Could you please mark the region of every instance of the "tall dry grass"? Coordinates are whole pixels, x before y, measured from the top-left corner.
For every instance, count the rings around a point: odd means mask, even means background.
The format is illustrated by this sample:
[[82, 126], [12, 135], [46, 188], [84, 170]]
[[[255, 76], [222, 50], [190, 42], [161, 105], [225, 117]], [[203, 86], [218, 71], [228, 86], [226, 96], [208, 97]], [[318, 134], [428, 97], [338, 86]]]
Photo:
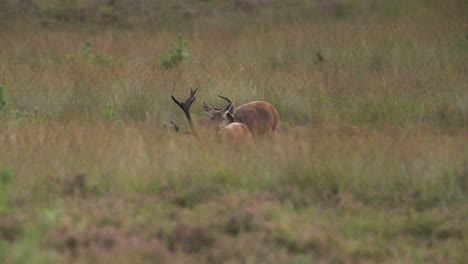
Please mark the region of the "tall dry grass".
[[[266, 255], [287, 262], [297, 259], [347, 262], [351, 259], [366, 261], [406, 261], [432, 256], [441, 261], [457, 261], [463, 258], [462, 243], [466, 228], [463, 220], [466, 209], [466, 134], [452, 135], [425, 129], [395, 129], [383, 133], [375, 130], [348, 126], [297, 127], [284, 130], [273, 138], [259, 140], [251, 145], [236, 146], [207, 137], [200, 142], [191, 137], [162, 130], [155, 124], [137, 122], [124, 125], [112, 122], [53, 121], [19, 127], [15, 122], [3, 126], [0, 134], [1, 162], [3, 173], [10, 171], [14, 180], [8, 191], [7, 208], [1, 222], [3, 236], [10, 234], [19, 248], [4, 255], [7, 261], [26, 254], [21, 245], [32, 242], [28, 236], [21, 238], [22, 233], [37, 232], [45, 239], [37, 244], [35, 258], [41, 254], [41, 245], [54, 250], [47, 260], [59, 257], [64, 261], [102, 261], [121, 256], [123, 262], [142, 258], [139, 262], [147, 262], [143, 256], [183, 262], [190, 260], [208, 261], [212, 258], [239, 261], [247, 257], [259, 262]], [[53, 223], [45, 228], [37, 219], [50, 219]], [[41, 231], [29, 231], [20, 227], [29, 225]], [[432, 247], [425, 247], [430, 239]], [[235, 247], [244, 253], [236, 253]], [[408, 247], [416, 252], [407, 252]]]
[[[162, 130], [153, 124], [132, 124], [122, 125], [109, 122], [84, 123], [73, 121], [29, 125], [25, 127], [10, 126], [3, 129], [1, 136], [2, 149], [9, 150], [2, 153], [2, 164], [14, 170], [18, 177], [18, 189], [29, 190], [40, 189], [39, 195], [56, 195], [43, 189], [55, 188], [55, 180], [83, 172], [96, 187], [114, 193], [135, 192], [157, 194], [159, 189], [172, 182], [179, 184], [219, 185], [219, 188], [238, 188], [250, 191], [285, 191], [282, 187], [289, 187], [307, 204], [319, 202], [321, 194], [338, 195], [342, 192], [349, 193], [369, 204], [397, 206], [401, 200], [409, 199], [416, 194], [415, 202], [428, 202], [430, 207], [464, 198], [464, 171], [466, 134], [451, 136], [424, 129], [396, 129], [392, 132], [383, 133], [361, 128], [346, 126], [325, 126], [317, 128], [291, 128], [270, 139], [261, 139], [252, 144], [234, 146], [228, 142], [221, 142], [215, 137], [207, 137], [198, 142], [188, 135], [182, 135]], [[33, 200], [42, 198], [26, 193]], [[285, 196], [296, 204], [294, 197]]]
[[[89, 119], [99, 119], [106, 105], [113, 105], [119, 119], [150, 119], [162, 123], [173, 117], [169, 97], [173, 93], [184, 94], [188, 87], [201, 86], [200, 97], [214, 103], [217, 93], [229, 95], [239, 103], [260, 99], [272, 101], [279, 108], [285, 122], [293, 124], [312, 124], [334, 122], [380, 125], [422, 124], [439, 127], [462, 127], [467, 121], [467, 96], [465, 90], [466, 55], [463, 19], [457, 16], [450, 17], [421, 7], [414, 14], [395, 20], [372, 16], [345, 20], [302, 22], [275, 25], [256, 23], [249, 27], [241, 26], [235, 31], [211, 24], [207, 25], [201, 22], [183, 36], [188, 39], [191, 59], [177, 69], [163, 70], [158, 56], [167, 52], [169, 42], [176, 39], [175, 34], [167, 31], [141, 32], [110, 31], [102, 33], [90, 33], [59, 31], [31, 33], [3, 32], [1, 38], [3, 44], [1, 73], [11, 108], [32, 112], [36, 108], [55, 117], [76, 115]], [[102, 53], [113, 57], [111, 62], [94, 61], [79, 56], [78, 48], [87, 41], [92, 43], [92, 53]], [[193, 109], [198, 116], [203, 113], [199, 106]], [[321, 54], [325, 61], [317, 59], [316, 52]]]

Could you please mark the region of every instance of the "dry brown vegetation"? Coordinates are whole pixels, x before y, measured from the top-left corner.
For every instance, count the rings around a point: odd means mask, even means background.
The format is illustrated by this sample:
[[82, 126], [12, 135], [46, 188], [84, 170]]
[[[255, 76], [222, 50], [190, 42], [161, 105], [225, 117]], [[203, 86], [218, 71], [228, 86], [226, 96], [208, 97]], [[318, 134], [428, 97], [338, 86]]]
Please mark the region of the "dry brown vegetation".
[[[9, 18], [18, 8], [13, 0], [0, 3], [10, 11], [0, 25], [0, 135], [0, 263], [188, 263], [198, 262], [221, 263], [331, 263], [463, 263], [467, 250], [468, 137], [467, 48], [466, 2], [454, 0], [441, 4], [437, 1], [387, 3], [367, 1], [267, 1], [171, 1], [172, 5], [154, 7], [148, 3], [148, 12], [136, 20], [139, 9], [127, 9], [124, 1], [119, 1], [114, 25], [86, 8], [80, 9], [82, 20], [69, 14], [76, 6], [59, 9], [38, 4], [39, 8], [25, 9], [26, 18], [43, 23], [33, 27]], [[219, 140], [200, 128], [201, 140], [173, 131], [170, 120], [186, 125], [185, 119], [169, 95], [184, 98], [191, 87], [201, 87], [191, 112], [198, 123], [207, 117], [202, 109], [200, 98], [219, 106], [225, 103], [216, 94], [228, 95], [237, 105], [254, 100], [271, 101], [280, 113], [281, 129], [275, 136], [257, 139], [251, 144], [236, 146]], [[162, 66], [160, 55], [165, 55], [180, 31], [187, 42], [188, 59], [169, 67]], [[173, 10], [170, 17], [163, 17], [164, 10]]]

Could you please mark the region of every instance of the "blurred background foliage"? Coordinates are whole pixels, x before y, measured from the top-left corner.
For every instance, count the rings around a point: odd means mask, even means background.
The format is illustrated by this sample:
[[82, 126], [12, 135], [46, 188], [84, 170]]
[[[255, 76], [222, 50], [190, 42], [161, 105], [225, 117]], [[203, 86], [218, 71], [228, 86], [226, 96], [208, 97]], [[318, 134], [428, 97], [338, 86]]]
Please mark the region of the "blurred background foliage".
[[397, 18], [403, 12], [411, 13], [422, 9], [443, 11], [452, 16], [463, 16], [467, 10], [466, 1], [460, 0], [439, 1], [435, 0], [320, 0], [180, 0], [161, 1], [157, 0], [31, 0], [0, 0], [0, 26], [6, 26], [10, 27], [18, 24], [37, 25], [42, 27], [71, 26], [102, 26], [115, 28], [140, 29], [151, 29], [163, 27], [180, 27], [188, 30], [195, 23], [217, 23], [231, 21], [236, 23], [267, 22], [277, 23], [309, 20], [332, 19], [332, 20], [363, 16], [379, 16], [391, 18]]

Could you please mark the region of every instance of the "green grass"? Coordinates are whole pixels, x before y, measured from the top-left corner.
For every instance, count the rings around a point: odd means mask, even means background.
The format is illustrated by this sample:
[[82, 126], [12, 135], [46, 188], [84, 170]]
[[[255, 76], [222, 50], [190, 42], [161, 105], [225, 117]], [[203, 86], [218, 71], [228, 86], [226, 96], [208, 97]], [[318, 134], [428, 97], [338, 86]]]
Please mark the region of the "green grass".
[[[0, 263], [185, 263], [189, 262], [272, 263], [463, 263], [467, 249], [467, 125], [466, 28], [463, 23], [467, 7], [463, 1], [452, 0], [441, 4], [436, 1], [336, 1], [325, 4], [309, 1], [141, 1], [141, 7], [126, 1], [116, 1], [114, 6], [105, 3], [78, 1], [65, 5], [37, 2], [37, 9], [10, 0], [0, 4], [0, 105]], [[220, 141], [213, 132], [200, 130], [201, 140], [174, 132], [169, 121], [174, 120], [187, 131], [186, 121], [169, 96], [185, 98], [192, 87], [200, 87], [192, 111], [196, 124], [207, 118], [201, 107], [201, 99], [217, 107], [226, 103], [217, 97], [218, 93], [233, 98], [236, 105], [255, 100], [269, 100], [280, 112], [281, 128], [277, 134], [242, 146]], [[161, 56], [169, 53], [169, 43], [182, 33], [189, 58], [168, 69], [161, 64]]]

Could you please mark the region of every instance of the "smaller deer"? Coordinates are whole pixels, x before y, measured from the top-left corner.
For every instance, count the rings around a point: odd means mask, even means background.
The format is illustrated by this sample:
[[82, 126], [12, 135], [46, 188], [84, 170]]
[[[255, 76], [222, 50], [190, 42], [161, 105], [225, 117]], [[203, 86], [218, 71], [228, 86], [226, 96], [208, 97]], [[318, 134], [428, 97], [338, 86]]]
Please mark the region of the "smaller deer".
[[[216, 130], [219, 137], [224, 140], [229, 140], [233, 142], [239, 142], [249, 140], [252, 138], [252, 135], [247, 127], [243, 124], [238, 122], [234, 122], [230, 111], [233, 106], [230, 104], [222, 109], [217, 109], [209, 107], [204, 101], [203, 106], [205, 110], [210, 109], [210, 112], [207, 111], [210, 115], [211, 120], [217, 120], [216, 126]], [[192, 119], [190, 113], [190, 108], [196, 97], [195, 95], [198, 89], [193, 90], [191, 89], [189, 98], [185, 102], [181, 102], [177, 100], [174, 96], [170, 96], [173, 100], [183, 111], [188, 121], [192, 131], [193, 135], [199, 138], [198, 134], [193, 124]], [[178, 126], [173, 122], [172, 123], [177, 132], [179, 130]], [[227, 114], [231, 117], [227, 117], [231, 122], [229, 123], [225, 122]]]

